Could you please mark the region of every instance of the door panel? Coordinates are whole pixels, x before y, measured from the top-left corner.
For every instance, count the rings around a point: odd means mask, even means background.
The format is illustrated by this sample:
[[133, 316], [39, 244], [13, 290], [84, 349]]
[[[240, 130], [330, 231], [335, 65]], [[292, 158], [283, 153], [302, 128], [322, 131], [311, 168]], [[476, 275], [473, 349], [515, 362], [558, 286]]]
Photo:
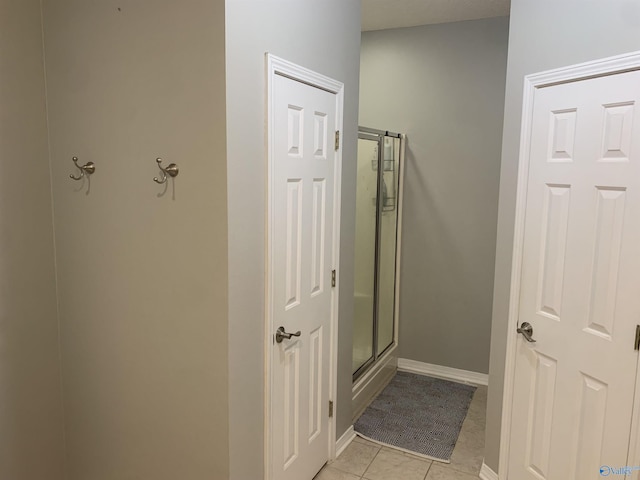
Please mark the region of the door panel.
[[509, 466], [509, 479], [598, 479], [601, 465], [624, 466], [627, 460], [638, 356], [633, 347], [636, 324], [640, 322], [640, 299], [637, 273], [640, 269], [640, 124], [636, 117], [640, 93], [640, 71], [539, 88], [535, 93], [531, 137], [520, 299], [519, 323], [528, 322], [533, 325], [536, 344], [518, 340]]
[[273, 161], [270, 191], [272, 202], [272, 278], [272, 311], [274, 328], [283, 327], [290, 333], [300, 332], [300, 336], [273, 343], [272, 350], [272, 464], [274, 480], [311, 480], [328, 459], [329, 434], [328, 427], [330, 325], [333, 299], [331, 276], [333, 252], [335, 156], [333, 141], [336, 124], [336, 95], [278, 75], [273, 78]]

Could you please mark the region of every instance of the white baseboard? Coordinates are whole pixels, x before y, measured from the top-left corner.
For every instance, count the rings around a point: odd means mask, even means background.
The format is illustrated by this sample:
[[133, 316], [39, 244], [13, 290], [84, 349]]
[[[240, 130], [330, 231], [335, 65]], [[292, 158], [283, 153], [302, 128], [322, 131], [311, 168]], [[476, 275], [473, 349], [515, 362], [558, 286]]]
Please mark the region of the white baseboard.
[[483, 461], [480, 472], [479, 473], [479, 478], [483, 480], [499, 480], [499, 477], [497, 473], [496, 473], [489, 467]]
[[469, 371], [448, 367], [431, 364], [421, 362], [407, 359], [398, 358], [398, 370], [431, 376], [468, 384], [481, 385], [488, 385], [488, 374]]
[[336, 459], [340, 455], [355, 438], [356, 436], [353, 426], [350, 426], [344, 434], [337, 440], [336, 445]]

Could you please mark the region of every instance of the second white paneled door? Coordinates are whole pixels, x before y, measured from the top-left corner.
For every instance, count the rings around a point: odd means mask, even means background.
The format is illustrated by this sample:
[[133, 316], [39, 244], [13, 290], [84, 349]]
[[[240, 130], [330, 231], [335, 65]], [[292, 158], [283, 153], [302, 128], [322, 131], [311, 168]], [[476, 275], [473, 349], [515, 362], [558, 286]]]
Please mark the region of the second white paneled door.
[[[331, 359], [331, 322], [334, 298], [332, 279], [334, 252], [335, 185], [337, 162], [335, 135], [337, 124], [337, 94], [276, 74], [272, 76], [271, 123], [272, 129], [270, 195], [271, 284], [270, 309], [273, 340], [270, 344], [272, 373], [271, 390], [271, 471], [273, 480], [311, 480], [327, 461], [329, 454], [329, 386]], [[276, 333], [280, 326], [285, 333]]]
[[640, 321], [640, 119], [638, 113], [640, 98], [640, 72], [636, 71], [537, 88], [533, 102], [520, 298], [519, 321], [531, 323], [536, 344], [520, 339], [517, 344], [508, 479], [594, 480], [601, 477], [600, 466], [627, 466], [638, 360], [638, 353], [634, 348], [636, 326]]

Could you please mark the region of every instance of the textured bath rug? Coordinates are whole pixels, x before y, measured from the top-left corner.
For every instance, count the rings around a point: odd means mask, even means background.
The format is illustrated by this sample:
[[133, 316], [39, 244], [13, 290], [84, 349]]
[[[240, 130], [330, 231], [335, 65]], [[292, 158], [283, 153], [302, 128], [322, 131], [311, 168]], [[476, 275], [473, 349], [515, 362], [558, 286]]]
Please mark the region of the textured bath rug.
[[450, 459], [476, 387], [421, 375], [404, 372], [398, 372], [376, 399], [370, 404], [356, 422], [354, 428], [358, 435], [378, 443], [446, 463], [450, 463]]

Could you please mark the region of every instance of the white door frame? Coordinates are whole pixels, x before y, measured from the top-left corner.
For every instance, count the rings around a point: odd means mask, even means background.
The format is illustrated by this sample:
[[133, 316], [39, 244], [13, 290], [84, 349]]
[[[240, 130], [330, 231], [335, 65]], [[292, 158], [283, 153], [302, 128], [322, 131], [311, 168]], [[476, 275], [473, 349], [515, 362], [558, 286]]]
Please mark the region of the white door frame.
[[[274, 76], [279, 75], [336, 94], [336, 128], [343, 138], [343, 125], [344, 84], [328, 77], [273, 55], [266, 53], [267, 101], [266, 109], [267, 115], [267, 135], [266, 139], [267, 163], [267, 188], [266, 262], [265, 329], [265, 422], [264, 426], [265, 456], [265, 479], [269, 480], [272, 475], [271, 420], [272, 416], [271, 385], [273, 372], [272, 357], [274, 327], [273, 292], [274, 275], [273, 262], [274, 255], [273, 228], [274, 210], [272, 193], [274, 186], [274, 115], [273, 100]], [[329, 420], [329, 444], [327, 448], [329, 461], [334, 459], [336, 450], [337, 374], [337, 365], [339, 286], [339, 280], [332, 290], [332, 301], [330, 325], [330, 336], [329, 399], [334, 402], [333, 416]], [[340, 232], [342, 153], [342, 137], [340, 147], [334, 153], [335, 170], [332, 254], [332, 268], [339, 272]]]
[[[537, 89], [561, 83], [565, 83], [636, 70], [640, 70], [640, 51], [524, 76], [523, 107], [520, 142], [516, 204], [514, 237], [507, 334], [503, 398], [499, 459], [499, 477], [505, 480], [508, 470], [514, 381], [516, 358], [516, 347], [519, 340], [517, 333], [519, 310], [526, 205], [534, 98]], [[632, 441], [630, 447], [630, 457], [636, 461], [640, 460], [638, 437], [639, 426], [638, 410], [640, 395], [636, 394], [634, 402], [634, 417], [632, 423]], [[640, 380], [640, 371], [636, 380]]]

